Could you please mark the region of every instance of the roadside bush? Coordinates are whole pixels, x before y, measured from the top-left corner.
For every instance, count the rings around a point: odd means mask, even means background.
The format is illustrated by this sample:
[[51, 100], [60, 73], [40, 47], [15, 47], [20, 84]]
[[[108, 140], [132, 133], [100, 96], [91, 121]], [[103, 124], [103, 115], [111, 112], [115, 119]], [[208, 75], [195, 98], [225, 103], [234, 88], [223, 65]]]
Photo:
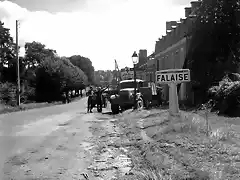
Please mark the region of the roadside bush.
[[17, 104], [16, 99], [16, 85], [12, 83], [7, 82], [5, 83], [0, 83], [0, 101], [2, 104], [14, 106]]
[[35, 102], [35, 88], [28, 85], [25, 85], [24, 88], [23, 92], [21, 94], [21, 101], [22, 103], [26, 103]]
[[236, 113], [239, 109], [240, 101], [240, 82], [239, 77], [240, 75], [236, 73], [232, 73], [227, 75], [220, 81], [218, 86], [214, 86], [210, 88], [208, 92], [210, 96], [214, 101], [213, 107], [212, 110], [215, 111], [219, 111], [219, 114], [231, 116], [239, 116], [240, 114], [236, 114]]

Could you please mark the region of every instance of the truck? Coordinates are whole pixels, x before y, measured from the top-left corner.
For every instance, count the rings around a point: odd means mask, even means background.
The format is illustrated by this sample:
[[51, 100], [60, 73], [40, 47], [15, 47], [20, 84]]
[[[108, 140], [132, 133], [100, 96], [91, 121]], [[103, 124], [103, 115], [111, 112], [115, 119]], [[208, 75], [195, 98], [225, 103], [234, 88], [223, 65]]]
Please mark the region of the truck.
[[[134, 79], [127, 79], [129, 80], [124, 80], [120, 81], [118, 86], [117, 89], [117, 93], [114, 94], [110, 96], [110, 98], [111, 110], [113, 114], [117, 114], [121, 111], [131, 108], [134, 106], [134, 88], [135, 86]], [[152, 84], [146, 81], [140, 79], [136, 79], [136, 97], [137, 107], [138, 109], [142, 109], [144, 107], [149, 108], [150, 104], [152, 104], [154, 100], [157, 100], [159, 104], [160, 103], [161, 95], [161, 89], [160, 87], [156, 87], [154, 83]]]

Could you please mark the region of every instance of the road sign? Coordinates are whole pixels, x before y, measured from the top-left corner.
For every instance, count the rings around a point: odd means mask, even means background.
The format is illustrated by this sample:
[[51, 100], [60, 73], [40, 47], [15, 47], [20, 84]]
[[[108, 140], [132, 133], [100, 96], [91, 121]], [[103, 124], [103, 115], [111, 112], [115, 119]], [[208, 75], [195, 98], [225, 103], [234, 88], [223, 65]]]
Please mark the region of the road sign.
[[189, 82], [190, 80], [190, 70], [188, 69], [166, 69], [168, 70], [157, 71], [156, 74], [156, 82], [162, 84], [168, 84], [169, 88], [169, 118], [171, 119], [176, 117], [180, 118], [179, 104], [178, 101], [177, 85], [178, 83]]
[[166, 70], [158, 71], [156, 73], [156, 82], [159, 83], [164, 84], [175, 83], [190, 82], [190, 70], [188, 69], [170, 69]]

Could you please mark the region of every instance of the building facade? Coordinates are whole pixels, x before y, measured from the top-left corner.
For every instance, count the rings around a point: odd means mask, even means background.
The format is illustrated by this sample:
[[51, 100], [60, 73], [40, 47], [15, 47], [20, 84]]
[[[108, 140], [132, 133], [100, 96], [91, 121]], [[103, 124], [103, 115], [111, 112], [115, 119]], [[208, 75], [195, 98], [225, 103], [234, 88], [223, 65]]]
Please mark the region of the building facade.
[[139, 78], [145, 80], [149, 82], [155, 82], [155, 74], [156, 68], [154, 55], [156, 54], [152, 53], [151, 55], [147, 56], [145, 62], [138, 65], [138, 72]]
[[[185, 7], [185, 18], [178, 21], [170, 21], [166, 22], [166, 35], [156, 41], [155, 48], [155, 62], [157, 71], [161, 70], [172, 69], [180, 69], [185, 68], [184, 64], [189, 47], [189, 41], [191, 38], [191, 33], [196, 20], [195, 16], [195, 12], [200, 6], [202, 1], [191, 1], [191, 7]], [[183, 83], [180, 85], [179, 96], [179, 101], [187, 101], [190, 103], [194, 103], [194, 95], [191, 89], [191, 83]], [[168, 96], [169, 94], [168, 89], [169, 91], [168, 85], [163, 85], [163, 99], [168, 101], [169, 97]]]

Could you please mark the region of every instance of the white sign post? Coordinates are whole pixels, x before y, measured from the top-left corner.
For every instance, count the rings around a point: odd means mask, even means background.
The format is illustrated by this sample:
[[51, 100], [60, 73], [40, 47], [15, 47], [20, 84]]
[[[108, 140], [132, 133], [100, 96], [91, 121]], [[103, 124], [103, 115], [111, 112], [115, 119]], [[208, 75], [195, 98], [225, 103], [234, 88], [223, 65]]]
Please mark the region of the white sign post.
[[172, 116], [179, 116], [179, 107], [177, 89], [177, 84], [186, 82], [190, 82], [190, 70], [188, 69], [166, 69], [168, 70], [157, 71], [156, 74], [156, 83], [161, 84], [168, 84], [169, 88], [169, 115]]

